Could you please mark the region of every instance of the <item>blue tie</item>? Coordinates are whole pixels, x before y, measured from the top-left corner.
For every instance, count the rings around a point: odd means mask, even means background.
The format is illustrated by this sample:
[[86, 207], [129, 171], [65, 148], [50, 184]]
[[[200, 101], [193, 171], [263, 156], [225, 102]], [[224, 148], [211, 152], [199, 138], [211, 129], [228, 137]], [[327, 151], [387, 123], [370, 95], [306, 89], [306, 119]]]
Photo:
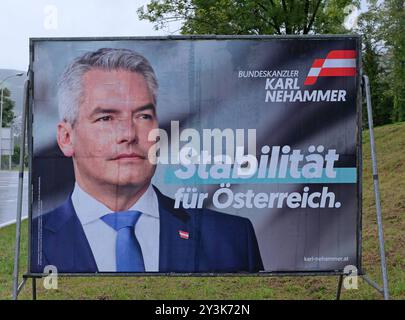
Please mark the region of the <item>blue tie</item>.
[[141, 248], [134, 234], [134, 228], [139, 218], [142, 213], [138, 211], [124, 211], [107, 214], [100, 218], [117, 232], [116, 247], [116, 272], [141, 272], [145, 271], [144, 263]]

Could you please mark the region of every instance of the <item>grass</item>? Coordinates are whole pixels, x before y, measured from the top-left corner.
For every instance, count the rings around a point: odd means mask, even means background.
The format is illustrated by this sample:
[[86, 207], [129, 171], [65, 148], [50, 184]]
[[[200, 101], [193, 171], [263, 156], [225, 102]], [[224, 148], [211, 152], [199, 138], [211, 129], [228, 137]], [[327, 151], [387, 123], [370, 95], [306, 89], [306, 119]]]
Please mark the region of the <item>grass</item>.
[[[155, 277], [108, 278], [104, 277], [94, 278], [59, 278], [57, 290], [45, 290], [41, 280], [37, 280], [38, 299], [205, 299], [334, 299], [338, 280], [336, 276], [312, 276], [310, 277], [213, 277], [209, 278]], [[405, 299], [405, 160], [405, 122], [375, 128], [375, 132], [382, 204], [383, 220], [390, 293], [392, 299]], [[380, 267], [377, 227], [368, 131], [364, 131], [363, 139], [363, 266], [369, 277], [382, 285]], [[15, 225], [0, 229], [0, 299], [10, 299], [12, 290], [13, 257], [15, 237]], [[341, 299], [382, 299], [381, 295], [361, 279], [359, 279], [358, 290], [343, 290]], [[22, 223], [22, 258], [27, 256], [27, 220]], [[20, 299], [30, 299], [30, 281], [20, 293]], [[20, 275], [26, 270], [26, 259], [21, 258]]]

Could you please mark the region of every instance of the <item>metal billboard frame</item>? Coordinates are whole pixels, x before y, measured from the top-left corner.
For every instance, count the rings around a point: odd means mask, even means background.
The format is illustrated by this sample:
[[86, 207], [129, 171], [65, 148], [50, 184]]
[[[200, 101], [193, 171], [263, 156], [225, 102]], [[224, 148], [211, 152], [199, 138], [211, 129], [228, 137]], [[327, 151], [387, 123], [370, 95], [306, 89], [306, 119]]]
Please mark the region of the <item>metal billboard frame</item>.
[[[28, 232], [28, 253], [27, 270], [23, 275], [22, 283], [18, 281], [20, 249], [22, 203], [25, 142], [20, 154], [20, 164], [16, 228], [16, 241], [14, 261], [13, 284], [13, 299], [17, 299], [20, 292], [28, 279], [32, 279], [32, 297], [36, 300], [36, 279], [49, 276], [49, 273], [31, 273], [31, 230], [32, 208], [32, 161], [33, 135], [32, 130], [33, 114], [32, 110], [33, 82], [32, 64], [34, 60], [34, 42], [43, 41], [101, 41], [134, 40], [261, 40], [269, 39], [288, 40], [323, 40], [351, 38], [357, 40], [357, 46], [356, 50], [359, 55], [357, 62], [357, 95], [356, 99], [357, 111], [357, 168], [358, 208], [357, 237], [357, 265], [358, 271], [357, 275], [362, 276], [364, 280], [378, 291], [383, 294], [385, 299], [389, 299], [384, 243], [376, 159], [374, 143], [371, 100], [368, 77], [361, 74], [361, 35], [315, 35], [297, 36], [293, 35], [277, 36], [240, 36], [218, 35], [192, 35], [186, 36], [136, 37], [77, 37], [45, 38], [30, 38], [30, 54], [29, 77], [25, 84], [22, 129], [24, 142], [27, 135], [29, 156]], [[371, 150], [373, 165], [373, 174], [376, 203], [379, 241], [383, 283], [383, 288], [367, 277], [362, 268], [362, 247], [361, 242], [362, 232], [362, 108], [362, 85], [366, 94]], [[110, 273], [106, 272], [86, 273], [57, 273], [61, 277], [95, 277], [99, 276], [112, 277], [165, 276], [186, 277], [215, 277], [222, 276], [226, 277], [257, 276], [339, 276], [336, 298], [340, 299], [344, 276], [348, 274], [341, 270], [309, 271], [304, 269], [303, 271], [279, 272], [272, 271], [253, 273], [163, 273], [159, 272], [129, 273]]]

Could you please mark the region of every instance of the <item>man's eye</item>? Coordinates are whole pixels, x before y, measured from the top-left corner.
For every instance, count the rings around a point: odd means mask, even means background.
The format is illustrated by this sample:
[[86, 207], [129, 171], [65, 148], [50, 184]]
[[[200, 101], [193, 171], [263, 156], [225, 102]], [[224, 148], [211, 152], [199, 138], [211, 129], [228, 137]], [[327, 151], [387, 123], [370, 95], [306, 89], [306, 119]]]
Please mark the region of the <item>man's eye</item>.
[[151, 120], [153, 118], [152, 115], [148, 114], [141, 114], [140, 113], [139, 118], [147, 120]]
[[110, 116], [104, 116], [99, 118], [95, 121], [99, 122], [103, 122], [110, 121], [112, 120], [112, 117]]

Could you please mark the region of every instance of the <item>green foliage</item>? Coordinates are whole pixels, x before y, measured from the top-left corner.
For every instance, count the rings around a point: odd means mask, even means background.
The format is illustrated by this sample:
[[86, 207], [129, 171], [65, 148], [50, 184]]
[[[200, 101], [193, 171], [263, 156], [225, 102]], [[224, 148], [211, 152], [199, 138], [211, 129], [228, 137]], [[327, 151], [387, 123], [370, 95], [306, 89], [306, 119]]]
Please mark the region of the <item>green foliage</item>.
[[[363, 40], [362, 57], [363, 73], [369, 77], [371, 93], [371, 98], [373, 109], [373, 122], [375, 126], [391, 123], [393, 97], [388, 94], [389, 88], [389, 84], [387, 80], [387, 70], [383, 63], [386, 59], [386, 50], [381, 41], [380, 29], [381, 27], [381, 13], [375, 3], [371, 4], [368, 11], [360, 15], [356, 31], [362, 35]], [[366, 107], [364, 102], [363, 109], [363, 123], [364, 127], [368, 127]]]
[[390, 87], [393, 99], [393, 112], [392, 117], [394, 121], [401, 121], [405, 120], [405, 36], [404, 32], [405, 28], [405, 0], [386, 0], [382, 6], [382, 28], [381, 32], [383, 39], [385, 39], [388, 50], [389, 61], [389, 70], [390, 68], [389, 79]]
[[19, 145], [15, 145], [14, 148], [14, 152], [12, 156], [12, 163], [16, 165], [19, 164], [20, 152], [20, 147]]
[[[370, 0], [368, 11], [362, 14], [359, 18], [359, 23], [356, 31], [363, 35], [363, 72], [369, 76], [372, 95], [373, 113], [373, 120], [375, 125], [380, 125], [393, 122], [405, 120], [405, 37], [403, 30], [405, 30], [405, 17], [404, 8], [405, 0], [387, 0], [381, 3], [375, 0]], [[366, 116], [366, 112], [362, 115]]]
[[255, 0], [153, 0], [148, 4], [138, 9], [139, 18], [147, 20], [155, 24], [155, 29], [163, 29], [169, 22], [182, 21], [181, 34], [220, 34], [235, 35], [294, 34], [325, 33], [338, 33], [347, 32], [343, 25], [344, 19], [351, 11], [346, 9], [359, 5], [359, 0], [307, 0], [303, 1], [287, 0], [274, 0], [270, 1]]
[[14, 102], [10, 98], [10, 92], [7, 88], [3, 88], [3, 109], [2, 126], [5, 127], [10, 127], [13, 120], [14, 120], [15, 116], [13, 110], [14, 106]]
[[[14, 152], [12, 156], [12, 161], [13, 165], [19, 165], [20, 159], [20, 146], [16, 144], [14, 147]], [[24, 167], [28, 168], [28, 155], [27, 152], [24, 156]]]

